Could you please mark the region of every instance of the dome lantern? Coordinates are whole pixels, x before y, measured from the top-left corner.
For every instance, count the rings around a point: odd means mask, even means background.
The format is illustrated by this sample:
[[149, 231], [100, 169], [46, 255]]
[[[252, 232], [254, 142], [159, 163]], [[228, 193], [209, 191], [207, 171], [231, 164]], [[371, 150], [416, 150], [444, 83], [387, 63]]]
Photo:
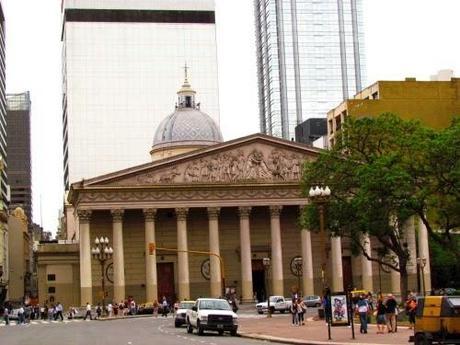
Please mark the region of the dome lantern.
[[166, 117], [159, 125], [154, 136], [152, 148], [150, 152], [152, 160], [156, 160], [172, 156], [219, 143], [223, 141], [221, 132], [219, 127], [211, 117], [200, 110], [199, 103], [196, 103], [196, 91], [193, 90], [188, 80], [188, 67], [185, 65], [184, 69], [185, 73], [185, 79], [181, 89], [177, 92], [178, 98], [178, 102], [173, 113]]

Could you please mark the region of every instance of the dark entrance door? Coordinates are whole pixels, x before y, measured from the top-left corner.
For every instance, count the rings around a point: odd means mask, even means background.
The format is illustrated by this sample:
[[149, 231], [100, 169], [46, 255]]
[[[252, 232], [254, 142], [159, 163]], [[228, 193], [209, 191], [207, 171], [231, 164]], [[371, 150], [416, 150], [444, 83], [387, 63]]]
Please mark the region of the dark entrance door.
[[160, 301], [165, 295], [169, 303], [173, 303], [175, 301], [174, 276], [174, 263], [157, 263], [158, 291], [158, 297]]
[[252, 272], [253, 286], [253, 290], [256, 296], [257, 300], [257, 301], [261, 301], [265, 300], [266, 296], [266, 291], [265, 286], [266, 288], [265, 273], [264, 268], [262, 260], [252, 260]]
[[343, 276], [343, 282], [344, 288], [346, 291], [348, 287], [353, 287], [353, 280], [352, 267], [352, 263], [351, 256], [344, 256], [343, 258], [342, 256]]

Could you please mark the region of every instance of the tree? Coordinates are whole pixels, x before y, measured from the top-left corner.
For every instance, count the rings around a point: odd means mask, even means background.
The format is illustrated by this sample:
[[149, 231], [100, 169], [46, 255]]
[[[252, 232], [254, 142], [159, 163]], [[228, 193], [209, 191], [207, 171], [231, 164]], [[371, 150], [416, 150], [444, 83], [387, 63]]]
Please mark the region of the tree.
[[[331, 187], [332, 193], [327, 209], [327, 226], [333, 235], [350, 238], [354, 254], [360, 253], [369, 259], [401, 273], [401, 292], [404, 299], [408, 286], [407, 266], [410, 255], [406, 240], [406, 231], [405, 222], [413, 215], [419, 216], [427, 227], [429, 234], [439, 242], [447, 241], [450, 233], [456, 224], [453, 220], [459, 217], [458, 193], [459, 167], [459, 121], [454, 122], [447, 130], [438, 132], [424, 127], [417, 121], [405, 121], [392, 114], [385, 114], [372, 118], [348, 118], [336, 140], [337, 144], [330, 150], [322, 152], [316, 161], [304, 163], [303, 190], [306, 196], [309, 188], [316, 185], [327, 185]], [[314, 205], [305, 208], [302, 219], [303, 225], [317, 231], [318, 216]], [[379, 241], [381, 249], [378, 256], [368, 254], [362, 241], [364, 233]], [[458, 252], [458, 243], [453, 242], [448, 245], [452, 251]]]

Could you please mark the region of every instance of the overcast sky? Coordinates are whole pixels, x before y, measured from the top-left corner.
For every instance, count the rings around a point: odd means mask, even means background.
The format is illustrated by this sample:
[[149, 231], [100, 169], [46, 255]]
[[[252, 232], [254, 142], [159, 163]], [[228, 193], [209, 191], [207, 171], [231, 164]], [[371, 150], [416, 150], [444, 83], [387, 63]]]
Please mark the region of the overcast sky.
[[[60, 0], [2, 0], [6, 18], [7, 92], [30, 91], [32, 100], [32, 148], [34, 221], [44, 226], [45, 230], [55, 232], [58, 220], [58, 211], [63, 205], [61, 78], [60, 13]], [[458, 19], [460, 8], [460, 0], [363, 0], [364, 6], [368, 85], [377, 80], [398, 80], [408, 76], [426, 79], [441, 69], [452, 69], [460, 74], [460, 53]], [[258, 118], [254, 38], [254, 23], [253, 0], [216, 0], [221, 116], [221, 129], [226, 140], [258, 132]]]

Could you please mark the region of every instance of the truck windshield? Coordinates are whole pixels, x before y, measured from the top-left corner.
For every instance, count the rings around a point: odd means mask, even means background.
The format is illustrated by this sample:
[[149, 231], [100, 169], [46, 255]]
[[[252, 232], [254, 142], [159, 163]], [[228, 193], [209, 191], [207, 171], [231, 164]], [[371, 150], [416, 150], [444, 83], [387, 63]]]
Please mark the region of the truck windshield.
[[270, 297], [270, 302], [272, 303], [276, 303], [280, 298], [275, 296], [271, 296], [273, 297]]
[[202, 300], [204, 301], [200, 301], [199, 306], [200, 309], [205, 310], [205, 309], [212, 310], [231, 310], [230, 306], [227, 301], [223, 300]]

